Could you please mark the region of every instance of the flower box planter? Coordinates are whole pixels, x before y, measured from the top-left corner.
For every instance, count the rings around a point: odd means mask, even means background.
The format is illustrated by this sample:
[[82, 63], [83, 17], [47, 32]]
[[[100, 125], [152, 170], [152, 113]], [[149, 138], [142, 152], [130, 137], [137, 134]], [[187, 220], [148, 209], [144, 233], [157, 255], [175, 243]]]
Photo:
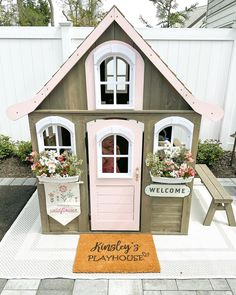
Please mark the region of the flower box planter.
[[69, 183], [78, 182], [79, 180], [79, 175], [75, 176], [61, 177], [51, 177], [37, 176], [38, 179], [40, 183]]
[[192, 182], [192, 181], [194, 177], [192, 176], [193, 177], [183, 178], [177, 178], [165, 177], [161, 177], [153, 176], [150, 172], [150, 175], [153, 183], [154, 182], [158, 183], [173, 184], [179, 184], [188, 183]]

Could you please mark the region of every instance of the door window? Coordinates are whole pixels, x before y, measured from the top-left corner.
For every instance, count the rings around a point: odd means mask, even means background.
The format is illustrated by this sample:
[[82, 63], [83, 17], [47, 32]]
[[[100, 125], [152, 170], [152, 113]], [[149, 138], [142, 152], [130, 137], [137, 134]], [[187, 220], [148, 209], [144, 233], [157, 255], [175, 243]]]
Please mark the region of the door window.
[[100, 164], [99, 167], [99, 172], [100, 176], [118, 177], [122, 175], [129, 175], [130, 171], [130, 142], [124, 137], [120, 135], [112, 134], [102, 139], [99, 145], [100, 154], [99, 159]]

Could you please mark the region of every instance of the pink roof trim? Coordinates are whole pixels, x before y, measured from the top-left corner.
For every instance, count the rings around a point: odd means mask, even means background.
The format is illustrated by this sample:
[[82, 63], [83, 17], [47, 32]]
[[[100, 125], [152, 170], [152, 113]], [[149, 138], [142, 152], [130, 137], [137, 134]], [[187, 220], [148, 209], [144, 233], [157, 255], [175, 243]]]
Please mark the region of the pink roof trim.
[[34, 111], [37, 107], [49, 94], [58, 84], [78, 61], [110, 25], [115, 20], [120, 26], [129, 36], [149, 59], [163, 75], [176, 90], [193, 109], [193, 110], [202, 115], [209, 118], [214, 121], [220, 120], [223, 116], [224, 112], [220, 106], [204, 102], [195, 98], [192, 94], [176, 76], [168, 67], [151, 47], [137, 32], [134, 28], [125, 18], [118, 9], [114, 6], [100, 23], [90, 34], [53, 76], [37, 94], [32, 99], [14, 105], [9, 107], [7, 111], [8, 117], [13, 120], [16, 120]]

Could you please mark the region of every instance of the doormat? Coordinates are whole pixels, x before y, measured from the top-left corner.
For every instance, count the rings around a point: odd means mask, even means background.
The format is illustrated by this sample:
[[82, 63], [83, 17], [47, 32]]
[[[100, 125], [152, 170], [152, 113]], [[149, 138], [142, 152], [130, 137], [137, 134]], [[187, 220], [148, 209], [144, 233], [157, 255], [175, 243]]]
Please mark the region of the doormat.
[[152, 236], [151, 234], [81, 234], [80, 236], [73, 268], [73, 272], [80, 273], [160, 273], [160, 266]]

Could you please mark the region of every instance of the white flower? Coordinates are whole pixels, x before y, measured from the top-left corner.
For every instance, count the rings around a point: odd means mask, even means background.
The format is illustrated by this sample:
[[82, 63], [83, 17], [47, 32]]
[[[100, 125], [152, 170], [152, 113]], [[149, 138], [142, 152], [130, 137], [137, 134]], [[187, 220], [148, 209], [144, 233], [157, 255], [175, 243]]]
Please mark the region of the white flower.
[[170, 171], [170, 176], [174, 178], [175, 178], [179, 177], [178, 172], [179, 171], [175, 171], [175, 170], [171, 172]]
[[56, 164], [53, 162], [48, 162], [48, 166], [47, 164], [49, 173], [55, 173], [56, 168]]
[[48, 159], [47, 157], [43, 156], [42, 156], [39, 161], [42, 166], [47, 165]]
[[164, 152], [165, 152], [165, 156], [168, 158], [171, 158], [172, 153], [171, 150], [167, 149], [165, 149]]

